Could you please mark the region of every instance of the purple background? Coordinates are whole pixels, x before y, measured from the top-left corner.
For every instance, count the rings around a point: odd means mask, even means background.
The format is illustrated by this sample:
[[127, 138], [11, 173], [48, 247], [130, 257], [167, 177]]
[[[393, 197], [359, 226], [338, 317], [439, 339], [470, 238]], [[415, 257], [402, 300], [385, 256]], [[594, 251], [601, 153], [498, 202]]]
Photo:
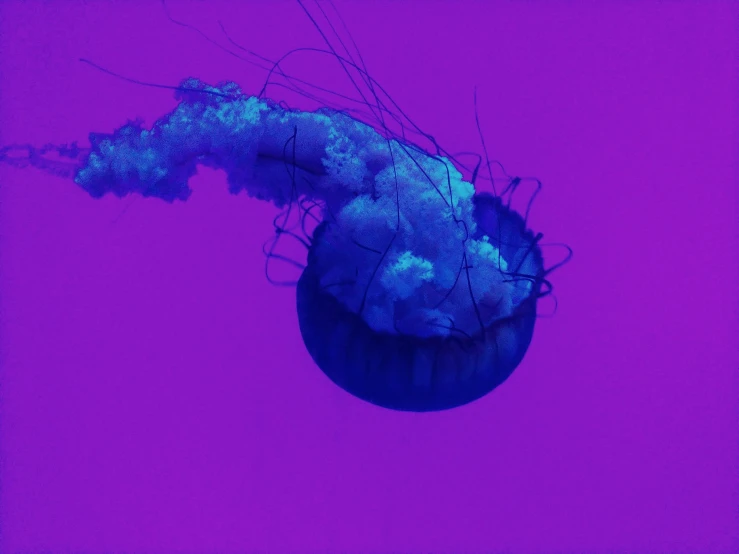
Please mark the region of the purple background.
[[[472, 100], [473, 85], [478, 85], [479, 112], [489, 150], [513, 174], [534, 174], [546, 184], [530, 220], [551, 242], [566, 241], [576, 250], [572, 263], [553, 276], [560, 308], [554, 318], [540, 320], [528, 355], [509, 381], [483, 400], [453, 411], [425, 415], [390, 412], [356, 400], [330, 383], [306, 354], [297, 326], [293, 290], [272, 287], [264, 280], [261, 243], [271, 235], [272, 206], [228, 194], [223, 174], [204, 169], [192, 180], [194, 194], [186, 204], [111, 198], [94, 201], [69, 182], [40, 173], [1, 168], [2, 315], [0, 552], [97, 552], [403, 551], [408, 552], [737, 552], [737, 379], [738, 355], [737, 49], [737, 5], [730, 2], [498, 2], [375, 2], [338, 3], [371, 71], [409, 114], [451, 151], [478, 149]], [[138, 115], [148, 122], [175, 106], [170, 92], [125, 83], [75, 61], [83, 56], [131, 78], [173, 84], [191, 74], [212, 82], [233, 78], [255, 93], [265, 75], [165, 19], [158, 2], [9, 1], [1, 4], [2, 143], [85, 141], [88, 131], [106, 132]], [[292, 47], [322, 44], [297, 4], [290, 2], [172, 2], [172, 14], [218, 37], [218, 18], [242, 44], [274, 59]], [[346, 89], [343, 74], [308, 57], [291, 65], [295, 72], [330, 88]], [[552, 263], [563, 253], [552, 248], [545, 252]]]

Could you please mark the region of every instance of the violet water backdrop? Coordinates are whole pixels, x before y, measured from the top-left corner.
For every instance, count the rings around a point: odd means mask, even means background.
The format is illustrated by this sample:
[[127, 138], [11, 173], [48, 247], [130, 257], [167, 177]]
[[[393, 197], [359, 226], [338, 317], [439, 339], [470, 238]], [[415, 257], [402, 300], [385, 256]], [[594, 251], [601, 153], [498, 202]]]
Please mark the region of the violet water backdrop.
[[[265, 280], [261, 244], [272, 235], [273, 206], [228, 193], [224, 174], [204, 169], [192, 180], [193, 196], [185, 203], [90, 197], [72, 183], [31, 169], [0, 168], [0, 331], [0, 553], [481, 552], [672, 552], [728, 553], [737, 551], [739, 304], [737, 137], [737, 4], [724, 2], [337, 2], [370, 71], [414, 120], [450, 151], [480, 150], [474, 118], [473, 87], [489, 152], [513, 174], [538, 176], [545, 185], [529, 221], [548, 241], [569, 243], [576, 253], [571, 263], [552, 276], [559, 305], [556, 316], [539, 320], [529, 353], [508, 382], [480, 401], [448, 412], [420, 414], [387, 411], [355, 399], [330, 383], [306, 353], [297, 324], [294, 289], [272, 287]], [[85, 142], [89, 131], [107, 132], [138, 116], [149, 124], [175, 106], [172, 92], [123, 82], [77, 61], [83, 57], [130, 78], [172, 85], [191, 75], [212, 82], [234, 80], [256, 94], [266, 75], [166, 18], [159, 1], [10, 1], [0, 4], [0, 143]], [[316, 30], [294, 1], [171, 1], [170, 13], [225, 43], [218, 19], [238, 43], [273, 60], [297, 46], [324, 46]], [[346, 76], [329, 61], [303, 55], [288, 66], [293, 73], [330, 89], [348, 91]], [[565, 251], [547, 248], [548, 263], [560, 260]]]

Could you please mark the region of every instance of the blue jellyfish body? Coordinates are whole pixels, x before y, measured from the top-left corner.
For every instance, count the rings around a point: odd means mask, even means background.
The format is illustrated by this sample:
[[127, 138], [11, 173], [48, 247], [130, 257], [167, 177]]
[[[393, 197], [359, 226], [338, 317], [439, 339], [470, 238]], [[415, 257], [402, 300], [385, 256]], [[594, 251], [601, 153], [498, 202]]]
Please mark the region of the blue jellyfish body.
[[[303, 341], [315, 362], [332, 381], [353, 395], [377, 405], [398, 410], [426, 411], [452, 408], [482, 397], [504, 381], [521, 361], [533, 336], [537, 299], [549, 291], [538, 239], [526, 227], [525, 219], [510, 209], [500, 196], [476, 192], [473, 183], [465, 180], [449, 156], [435, 155], [402, 138], [387, 134], [338, 110], [321, 109], [312, 113], [292, 110], [261, 98], [244, 95], [233, 82], [211, 87], [190, 78], [177, 88], [178, 106], [148, 129], [133, 121], [111, 133], [90, 135], [91, 149], [57, 147], [54, 153], [81, 160], [75, 167], [75, 182], [92, 196], [138, 194], [168, 201], [187, 200], [191, 192], [187, 182], [201, 164], [225, 170], [231, 193], [242, 192], [284, 208], [284, 223], [275, 225], [278, 235], [294, 235], [308, 248], [307, 262], [297, 283], [297, 308]], [[58, 173], [60, 168], [43, 161], [49, 146], [30, 152], [26, 158], [9, 158], [7, 149], [0, 153], [6, 163], [26, 162]], [[291, 214], [297, 214], [304, 238], [286, 224]], [[312, 232], [305, 228], [310, 218], [319, 222]], [[280, 258], [270, 247], [267, 260]]]
[[[462, 405], [484, 396], [507, 379], [522, 359], [532, 339], [540, 284], [536, 283], [529, 294], [509, 315], [492, 321], [472, 335], [418, 336], [406, 333], [376, 331], [359, 315], [348, 310], [332, 294], [321, 287], [321, 275], [313, 255], [309, 252], [308, 263], [297, 285], [297, 306], [301, 332], [307, 348], [316, 363], [332, 381], [353, 395], [377, 405], [398, 410], [419, 411], [442, 410]], [[505, 207], [497, 197], [483, 193], [474, 196], [475, 218], [478, 223], [478, 238], [485, 234], [495, 241], [500, 239], [502, 256], [514, 259], [522, 245], [533, 247], [520, 271], [539, 276], [543, 271], [542, 257], [531, 233], [526, 231], [523, 218]], [[322, 223], [314, 233], [313, 244], [320, 244], [328, 223]]]

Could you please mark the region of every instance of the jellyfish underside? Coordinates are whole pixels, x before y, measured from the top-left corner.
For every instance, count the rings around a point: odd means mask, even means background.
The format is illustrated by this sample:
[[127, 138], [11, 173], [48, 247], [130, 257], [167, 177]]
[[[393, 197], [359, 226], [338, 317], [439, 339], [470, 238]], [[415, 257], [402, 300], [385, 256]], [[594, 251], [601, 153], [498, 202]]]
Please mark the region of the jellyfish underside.
[[[447, 157], [429, 153], [407, 141], [383, 135], [371, 126], [336, 110], [298, 111], [243, 94], [233, 82], [211, 87], [195, 79], [187, 79], [177, 91], [178, 107], [146, 129], [138, 122], [127, 123], [111, 134], [91, 134], [91, 146], [75, 171], [75, 182], [92, 196], [139, 194], [172, 202], [190, 197], [188, 182], [199, 164], [224, 169], [231, 193], [242, 192], [314, 218], [318, 211], [320, 223], [306, 238], [308, 259], [296, 288], [298, 318], [305, 346], [319, 368], [336, 384], [354, 396], [383, 407], [409, 411], [432, 411], [456, 407], [484, 396], [507, 379], [521, 361], [532, 338], [537, 304], [545, 273], [539, 245], [522, 218], [497, 196], [477, 192]], [[27, 162], [49, 170], [42, 157], [29, 155]], [[69, 149], [59, 148], [56, 153], [64, 156]], [[75, 144], [73, 156], [81, 156]]]

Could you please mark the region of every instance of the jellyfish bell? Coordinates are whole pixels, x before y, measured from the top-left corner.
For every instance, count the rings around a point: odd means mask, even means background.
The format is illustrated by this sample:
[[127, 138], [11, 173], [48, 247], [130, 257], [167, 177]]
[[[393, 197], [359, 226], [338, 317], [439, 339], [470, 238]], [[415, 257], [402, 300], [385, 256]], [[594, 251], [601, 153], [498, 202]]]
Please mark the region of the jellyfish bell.
[[487, 236], [494, 243], [500, 244], [500, 254], [505, 260], [517, 260], [516, 274], [529, 276], [526, 296], [516, 299], [509, 314], [489, 320], [474, 333], [418, 334], [374, 329], [361, 314], [344, 305], [329, 289], [321, 285], [319, 251], [331, 224], [325, 220], [315, 229], [306, 267], [297, 283], [297, 308], [300, 328], [306, 348], [317, 365], [335, 384], [356, 397], [382, 407], [405, 411], [437, 411], [461, 406], [485, 396], [507, 379], [522, 360], [532, 339], [536, 314], [536, 306], [545, 274], [542, 255], [535, 236], [528, 230], [522, 217], [504, 205], [500, 198], [487, 193], [478, 193], [473, 197], [476, 238]]

